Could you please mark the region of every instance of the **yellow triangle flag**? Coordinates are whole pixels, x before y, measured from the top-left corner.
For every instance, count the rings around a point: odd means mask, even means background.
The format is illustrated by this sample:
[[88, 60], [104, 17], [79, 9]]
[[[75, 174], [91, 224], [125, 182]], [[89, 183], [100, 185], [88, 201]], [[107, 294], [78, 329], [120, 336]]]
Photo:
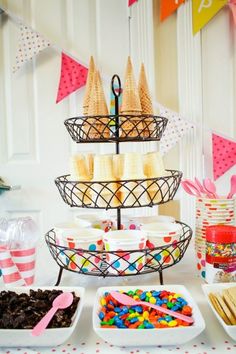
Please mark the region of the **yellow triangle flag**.
[[218, 12], [222, 8], [228, 3], [228, 0], [193, 0], [192, 3], [193, 24], [193, 34], [195, 34], [205, 26]]

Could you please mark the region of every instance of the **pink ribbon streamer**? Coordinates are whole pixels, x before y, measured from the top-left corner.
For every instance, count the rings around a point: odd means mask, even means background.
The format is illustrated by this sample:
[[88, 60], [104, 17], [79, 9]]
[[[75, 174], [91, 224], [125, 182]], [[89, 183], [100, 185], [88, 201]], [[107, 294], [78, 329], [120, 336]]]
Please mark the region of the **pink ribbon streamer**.
[[232, 12], [234, 23], [235, 26], [236, 24], [236, 0], [229, 0], [228, 4]]
[[129, 0], [128, 5], [129, 7], [133, 5], [134, 3], [138, 1], [139, 0]]

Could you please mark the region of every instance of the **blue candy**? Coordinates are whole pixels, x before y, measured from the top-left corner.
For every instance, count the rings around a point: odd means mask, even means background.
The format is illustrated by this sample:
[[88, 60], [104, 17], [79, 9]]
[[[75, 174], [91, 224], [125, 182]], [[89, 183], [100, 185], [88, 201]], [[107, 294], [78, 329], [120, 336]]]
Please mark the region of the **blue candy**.
[[116, 312], [121, 312], [121, 311], [120, 307], [115, 307], [114, 310]]
[[143, 292], [140, 296], [140, 300], [143, 300], [141, 301], [145, 300], [146, 296], [146, 292]]
[[138, 319], [139, 318], [135, 317], [131, 319], [130, 320], [129, 322], [133, 324], [134, 323], [138, 321]]
[[150, 329], [151, 328], [155, 328], [155, 326], [153, 324], [149, 323], [148, 323], [144, 325], [146, 327], [144, 328]]
[[103, 320], [105, 316], [103, 312], [100, 312], [99, 315], [100, 320]]
[[134, 311], [140, 313], [144, 312], [143, 311], [142, 307], [140, 306], [135, 306], [135, 307]]

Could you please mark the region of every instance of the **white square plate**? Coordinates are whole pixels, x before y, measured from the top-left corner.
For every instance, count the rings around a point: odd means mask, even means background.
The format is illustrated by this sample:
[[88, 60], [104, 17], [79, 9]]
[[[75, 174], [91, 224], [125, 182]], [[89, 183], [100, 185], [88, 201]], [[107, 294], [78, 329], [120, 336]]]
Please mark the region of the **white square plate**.
[[73, 332], [79, 320], [79, 319], [83, 305], [84, 297], [84, 288], [80, 287], [39, 287], [35, 286], [33, 287], [18, 287], [0, 288], [0, 291], [13, 291], [19, 294], [22, 293], [29, 293], [29, 289], [38, 290], [38, 289], [45, 290], [61, 290], [64, 292], [74, 292], [80, 299], [75, 313], [72, 319], [72, 323], [70, 327], [58, 328], [51, 328], [47, 329], [39, 336], [32, 336], [31, 329], [0, 329], [0, 347], [26, 347], [33, 346], [37, 347], [50, 346], [56, 346], [61, 344], [69, 338]]
[[[205, 329], [205, 323], [200, 311], [196, 303], [186, 288], [181, 285], [164, 285], [155, 286], [151, 285], [149, 286], [129, 286], [103, 287], [99, 288], [96, 294], [93, 311], [93, 327], [98, 336], [111, 344], [119, 346], [140, 346], [169, 345], [175, 345], [187, 342], [199, 335]], [[181, 294], [183, 297], [193, 309], [194, 324], [188, 327], [143, 329], [130, 329], [108, 328], [101, 328], [98, 314], [101, 308], [100, 301], [105, 292], [124, 290], [123, 291], [135, 290], [138, 288], [144, 291], [156, 290], [157, 291], [165, 290], [175, 292]]]
[[221, 293], [223, 289], [226, 289], [231, 287], [236, 286], [236, 283], [219, 283], [215, 284], [203, 284], [202, 287], [204, 293], [207, 299], [207, 301], [213, 312], [216, 317], [226, 332], [232, 339], [236, 340], [236, 325], [227, 325], [220, 316], [215, 309], [211, 303], [209, 298], [208, 294], [212, 292], [213, 293], [217, 293], [215, 292]]

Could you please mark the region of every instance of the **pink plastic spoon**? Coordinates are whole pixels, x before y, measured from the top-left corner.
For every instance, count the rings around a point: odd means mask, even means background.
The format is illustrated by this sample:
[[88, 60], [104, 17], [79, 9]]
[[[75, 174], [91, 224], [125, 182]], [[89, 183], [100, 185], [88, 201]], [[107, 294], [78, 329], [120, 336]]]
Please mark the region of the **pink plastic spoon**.
[[227, 199], [229, 199], [233, 197], [236, 192], [236, 175], [232, 175], [231, 178], [231, 188], [229, 194], [227, 195]]
[[220, 197], [216, 194], [216, 187], [214, 183], [208, 178], [205, 178], [203, 181], [204, 188], [210, 193], [211, 193], [214, 198], [217, 199]]
[[197, 186], [198, 184], [198, 187], [201, 193], [208, 195], [206, 196], [210, 198], [213, 196], [204, 188], [204, 187], [199, 180], [195, 177], [195, 182]]
[[73, 300], [73, 296], [72, 293], [66, 292], [64, 292], [56, 297], [53, 302], [52, 307], [47, 313], [38, 323], [32, 330], [32, 332], [31, 332], [33, 336], [38, 336], [42, 334], [58, 309], [64, 309], [68, 307], [72, 304]]
[[184, 180], [184, 181], [181, 182], [181, 184], [184, 190], [189, 194], [197, 197], [201, 197], [201, 195], [197, 189], [195, 188], [197, 187], [194, 187], [190, 186], [188, 182]]
[[112, 297], [120, 303], [127, 306], [132, 306], [141, 305], [150, 307], [159, 311], [163, 313], [167, 314], [171, 316], [182, 320], [186, 322], [191, 324], [194, 322], [193, 318], [186, 316], [174, 311], [169, 310], [160, 306], [147, 302], [141, 301], [137, 301], [132, 298], [129, 296], [115, 291], [111, 291], [110, 293]]

